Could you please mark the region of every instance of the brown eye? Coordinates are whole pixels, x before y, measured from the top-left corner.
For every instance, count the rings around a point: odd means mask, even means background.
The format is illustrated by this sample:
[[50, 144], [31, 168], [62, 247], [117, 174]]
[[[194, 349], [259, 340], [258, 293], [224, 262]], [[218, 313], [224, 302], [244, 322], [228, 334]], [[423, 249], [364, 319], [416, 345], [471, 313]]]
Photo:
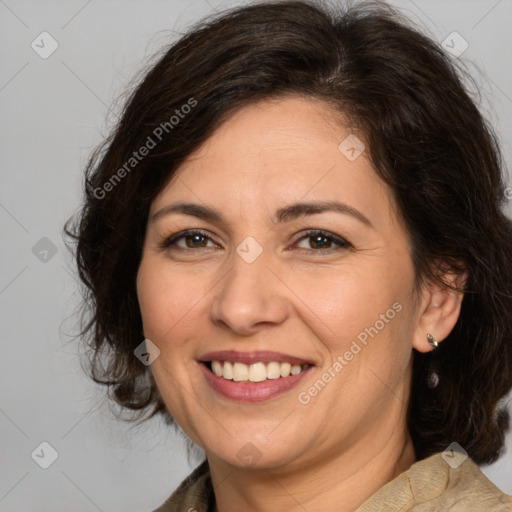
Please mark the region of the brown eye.
[[350, 247], [350, 244], [344, 240], [329, 233], [317, 230], [313, 230], [306, 233], [298, 240], [297, 245], [298, 248], [308, 250], [312, 250], [316, 252], [324, 251], [332, 249], [337, 250]]
[[191, 248], [204, 247], [207, 245], [207, 237], [204, 236], [199, 234], [195, 234], [197, 235], [187, 235], [183, 237], [181, 237], [185, 240], [187, 247]]
[[315, 249], [331, 248], [332, 244], [332, 240], [325, 236], [321, 235], [315, 235], [309, 237], [309, 242], [311, 247]]
[[182, 250], [191, 249], [197, 249], [214, 247], [218, 247], [207, 233], [200, 231], [184, 231], [176, 234], [168, 238], [163, 242], [162, 247], [165, 249], [178, 249]]

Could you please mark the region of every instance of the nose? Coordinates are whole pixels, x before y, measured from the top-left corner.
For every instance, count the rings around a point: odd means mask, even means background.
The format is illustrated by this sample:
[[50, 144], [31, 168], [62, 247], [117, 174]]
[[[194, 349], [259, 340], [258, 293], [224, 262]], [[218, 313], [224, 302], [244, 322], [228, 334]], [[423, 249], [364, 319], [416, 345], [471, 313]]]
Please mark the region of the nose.
[[215, 325], [243, 336], [249, 336], [256, 333], [263, 328], [279, 325], [285, 321], [289, 314], [290, 308], [289, 301], [286, 296], [287, 289], [270, 269], [264, 253], [251, 263], [248, 263], [235, 252], [232, 257], [231, 268], [215, 289], [216, 293], [213, 297], [210, 309], [210, 318]]

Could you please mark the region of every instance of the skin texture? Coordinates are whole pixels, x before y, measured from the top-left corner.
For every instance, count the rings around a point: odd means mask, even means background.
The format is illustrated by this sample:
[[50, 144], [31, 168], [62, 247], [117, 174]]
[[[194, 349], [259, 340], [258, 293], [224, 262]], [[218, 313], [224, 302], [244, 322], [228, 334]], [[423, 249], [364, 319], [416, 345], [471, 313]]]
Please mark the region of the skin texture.
[[[406, 424], [413, 347], [422, 352], [432, 350], [425, 336], [430, 332], [442, 341], [449, 333], [458, 318], [462, 296], [427, 283], [416, 290], [408, 237], [395, 209], [390, 190], [372, 169], [365, 152], [352, 163], [337, 147], [352, 131], [318, 99], [291, 96], [247, 106], [228, 119], [182, 166], [152, 204], [137, 285], [145, 335], [162, 351], [150, 368], [171, 415], [195, 443], [202, 447], [208, 457], [219, 511], [254, 510], [352, 511], [416, 460]], [[316, 366], [296, 387], [275, 398], [257, 403], [238, 403], [219, 395], [209, 386], [196, 360], [213, 350], [273, 350], [307, 359]], [[307, 404], [299, 403], [298, 393], [308, 390], [366, 328], [372, 326], [397, 302], [402, 308]], [[274, 211], [291, 203], [339, 201], [356, 209], [370, 221], [371, 227], [351, 215], [330, 211], [274, 223]], [[225, 224], [178, 213], [152, 215], [176, 201], [195, 203], [221, 211]], [[248, 235], [254, 238], [264, 251], [253, 263], [246, 263], [235, 250]], [[212, 238], [182, 239], [164, 249], [164, 240], [186, 229], [201, 229]], [[315, 245], [315, 237], [303, 237], [307, 229], [320, 229], [351, 244], [341, 248], [328, 238]], [[250, 468], [236, 455], [248, 443], [255, 457]]]

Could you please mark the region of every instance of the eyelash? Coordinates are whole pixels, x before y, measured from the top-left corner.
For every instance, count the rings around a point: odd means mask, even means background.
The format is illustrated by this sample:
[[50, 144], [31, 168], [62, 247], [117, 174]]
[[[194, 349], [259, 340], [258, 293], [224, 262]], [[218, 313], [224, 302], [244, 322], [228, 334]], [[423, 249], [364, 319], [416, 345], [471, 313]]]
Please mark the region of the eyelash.
[[[294, 243], [295, 244], [305, 239], [313, 237], [323, 237], [332, 241], [333, 244], [337, 245], [337, 248], [317, 249], [297, 249], [301, 251], [320, 253], [329, 253], [343, 249], [347, 249], [353, 246], [349, 242], [326, 231], [318, 229], [311, 229], [303, 233], [301, 237], [297, 239]], [[171, 247], [178, 241], [187, 237], [201, 236], [215, 243], [207, 232], [195, 229], [180, 232], [164, 240], [162, 244], [162, 249], [171, 250], [175, 249], [184, 251], [198, 249], [202, 249], [205, 247], [189, 248], [183, 248]]]

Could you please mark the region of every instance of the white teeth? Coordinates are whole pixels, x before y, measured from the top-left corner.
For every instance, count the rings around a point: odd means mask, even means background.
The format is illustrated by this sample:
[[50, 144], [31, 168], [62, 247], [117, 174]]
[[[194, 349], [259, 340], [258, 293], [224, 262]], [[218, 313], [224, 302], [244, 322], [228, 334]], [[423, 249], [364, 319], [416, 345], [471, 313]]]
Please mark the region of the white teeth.
[[215, 375], [219, 376], [219, 377], [223, 375], [223, 371], [222, 364], [219, 362], [221, 361], [212, 361], [212, 370], [215, 374]]
[[301, 366], [299, 365], [293, 365], [290, 370], [292, 375], [295, 375], [301, 372]]
[[281, 377], [287, 377], [301, 373], [308, 365], [292, 365], [288, 363], [271, 362], [266, 364], [262, 362], [259, 362], [248, 365], [238, 362], [232, 363], [227, 361], [223, 362], [219, 361], [211, 361], [211, 368], [213, 372], [216, 376], [229, 380], [239, 382], [244, 381], [257, 382], [261, 382], [268, 379], [277, 379]]
[[290, 375], [291, 365], [292, 364], [286, 363], [281, 363], [280, 368], [280, 373], [281, 377], [287, 377]]
[[[232, 363], [228, 362], [225, 362], [222, 368], [222, 365], [221, 367], [222, 371], [221, 375], [218, 375], [228, 380], [233, 380], [233, 367]], [[218, 365], [221, 365], [220, 361]]]
[[233, 366], [233, 380], [236, 381], [247, 381], [249, 377], [249, 369], [247, 365], [237, 362], [235, 362]]
[[260, 362], [261, 363], [257, 363], [250, 365], [249, 370], [249, 380], [252, 382], [260, 382], [266, 380], [267, 376], [267, 374], [266, 369], [264, 364]]
[[267, 366], [266, 373], [266, 377], [269, 379], [276, 379], [280, 377], [281, 376], [280, 369], [281, 365], [277, 362], [269, 362]]

